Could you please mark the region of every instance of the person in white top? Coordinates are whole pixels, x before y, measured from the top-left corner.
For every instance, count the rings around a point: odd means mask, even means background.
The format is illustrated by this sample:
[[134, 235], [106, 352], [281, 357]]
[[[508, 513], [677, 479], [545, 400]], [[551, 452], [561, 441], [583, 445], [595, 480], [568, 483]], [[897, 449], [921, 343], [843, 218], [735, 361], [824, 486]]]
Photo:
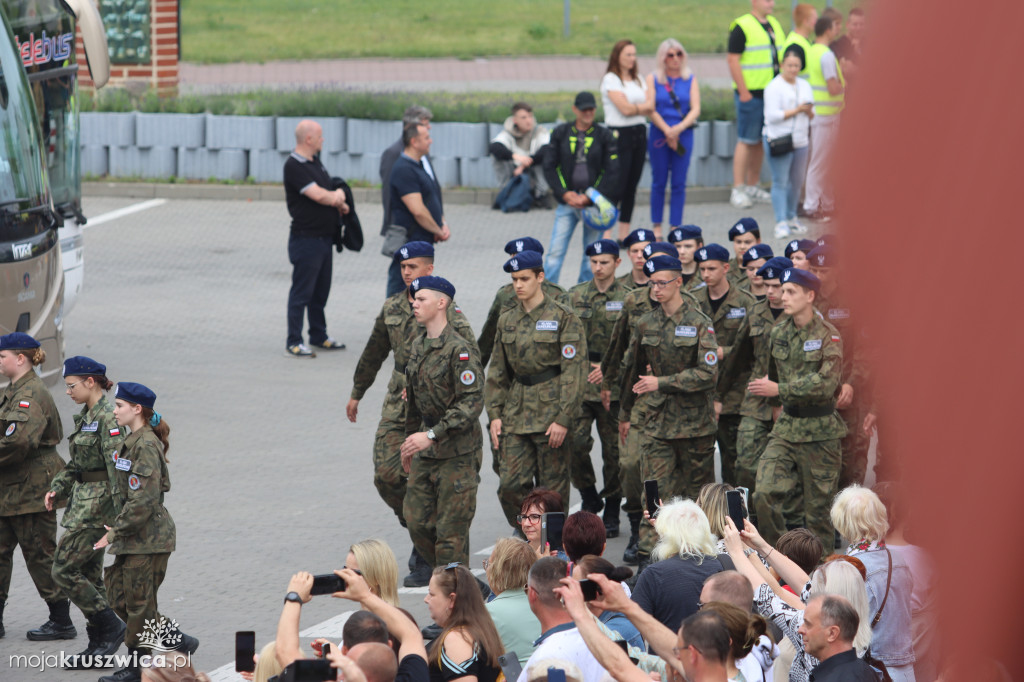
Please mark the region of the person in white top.
[[[813, 93], [808, 81], [797, 77], [802, 67], [802, 62], [797, 50], [787, 49], [782, 60], [780, 74], [773, 79], [764, 90], [764, 113], [763, 142], [772, 177], [771, 198], [776, 222], [775, 237], [782, 240], [793, 233], [806, 233], [806, 228], [798, 221], [797, 214], [798, 199], [806, 174], [808, 162], [810, 120], [813, 116]], [[792, 150], [778, 155], [772, 152], [771, 143], [785, 138], [788, 134], [792, 139]]]
[[654, 109], [653, 93], [648, 89], [647, 84], [638, 74], [636, 45], [630, 40], [620, 40], [613, 46], [606, 73], [601, 82], [600, 88], [606, 124], [617, 136], [620, 171], [619, 214], [619, 242], [629, 234], [636, 192], [646, 159], [646, 118]]

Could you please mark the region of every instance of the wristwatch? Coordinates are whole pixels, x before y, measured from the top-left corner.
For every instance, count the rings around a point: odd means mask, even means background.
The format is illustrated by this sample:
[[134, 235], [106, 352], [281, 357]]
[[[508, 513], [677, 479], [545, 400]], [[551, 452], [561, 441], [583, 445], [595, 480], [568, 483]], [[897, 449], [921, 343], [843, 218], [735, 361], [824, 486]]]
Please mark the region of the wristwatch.
[[296, 591], [292, 591], [287, 593], [283, 600], [286, 602], [293, 602], [302, 605], [302, 598]]
[[426, 433], [427, 437], [432, 441], [437, 441], [437, 438], [435, 433], [431, 427]]

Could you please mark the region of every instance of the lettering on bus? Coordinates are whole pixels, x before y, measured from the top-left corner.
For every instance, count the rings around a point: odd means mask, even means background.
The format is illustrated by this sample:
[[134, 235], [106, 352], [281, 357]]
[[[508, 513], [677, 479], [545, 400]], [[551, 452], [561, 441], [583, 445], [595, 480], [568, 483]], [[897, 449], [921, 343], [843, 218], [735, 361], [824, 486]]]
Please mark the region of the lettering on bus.
[[23, 243], [21, 244], [12, 244], [13, 256], [15, 260], [30, 258], [32, 254], [32, 243]]
[[23, 63], [26, 68], [36, 65], [41, 65], [53, 62], [61, 62], [71, 56], [74, 45], [74, 33], [67, 33], [50, 37], [44, 29], [40, 38], [36, 38], [34, 33], [30, 33], [28, 39], [23, 41], [16, 37], [18, 47]]

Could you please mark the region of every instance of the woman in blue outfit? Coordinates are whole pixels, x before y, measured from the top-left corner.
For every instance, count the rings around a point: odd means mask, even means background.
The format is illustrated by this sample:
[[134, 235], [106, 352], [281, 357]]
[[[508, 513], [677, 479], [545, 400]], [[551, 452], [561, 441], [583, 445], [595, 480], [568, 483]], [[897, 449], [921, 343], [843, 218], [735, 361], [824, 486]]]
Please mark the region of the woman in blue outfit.
[[700, 114], [700, 96], [697, 80], [687, 65], [687, 55], [681, 44], [670, 37], [662, 42], [657, 51], [655, 72], [647, 77], [648, 90], [655, 93], [655, 110], [651, 115], [650, 132], [648, 138], [648, 151], [652, 172], [651, 203], [651, 219], [657, 239], [661, 240], [666, 186], [671, 172], [670, 226], [674, 228], [682, 225], [686, 191], [686, 179], [693, 148], [693, 129]]

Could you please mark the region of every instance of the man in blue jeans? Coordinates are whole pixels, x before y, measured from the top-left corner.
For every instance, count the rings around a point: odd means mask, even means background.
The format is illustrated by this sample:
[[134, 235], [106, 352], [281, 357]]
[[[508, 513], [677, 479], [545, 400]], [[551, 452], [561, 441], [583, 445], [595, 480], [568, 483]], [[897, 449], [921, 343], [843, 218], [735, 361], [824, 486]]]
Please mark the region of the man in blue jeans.
[[[558, 126], [551, 135], [547, 152], [544, 157], [544, 175], [558, 203], [550, 244], [544, 262], [545, 279], [558, 284], [562, 264], [572, 235], [582, 216], [581, 210], [592, 204], [584, 192], [592, 187], [614, 203], [618, 189], [619, 164], [615, 137], [607, 128], [595, 124], [596, 101], [592, 93], [584, 91], [576, 96], [573, 108], [576, 121]], [[584, 222], [582, 236], [584, 249], [578, 282], [588, 281], [593, 277], [584, 248], [602, 237], [602, 231], [589, 228]]]
[[315, 352], [302, 341], [303, 316], [308, 315], [310, 345], [330, 350], [344, 349], [345, 345], [327, 336], [324, 310], [331, 286], [333, 257], [333, 237], [341, 214], [350, 212], [342, 189], [330, 190], [332, 178], [318, 158], [323, 144], [322, 126], [311, 120], [302, 120], [296, 128], [296, 146], [284, 165], [284, 183], [287, 207], [292, 220], [288, 245], [289, 260], [293, 266], [292, 284], [288, 299], [286, 350], [294, 357], [315, 357]]

